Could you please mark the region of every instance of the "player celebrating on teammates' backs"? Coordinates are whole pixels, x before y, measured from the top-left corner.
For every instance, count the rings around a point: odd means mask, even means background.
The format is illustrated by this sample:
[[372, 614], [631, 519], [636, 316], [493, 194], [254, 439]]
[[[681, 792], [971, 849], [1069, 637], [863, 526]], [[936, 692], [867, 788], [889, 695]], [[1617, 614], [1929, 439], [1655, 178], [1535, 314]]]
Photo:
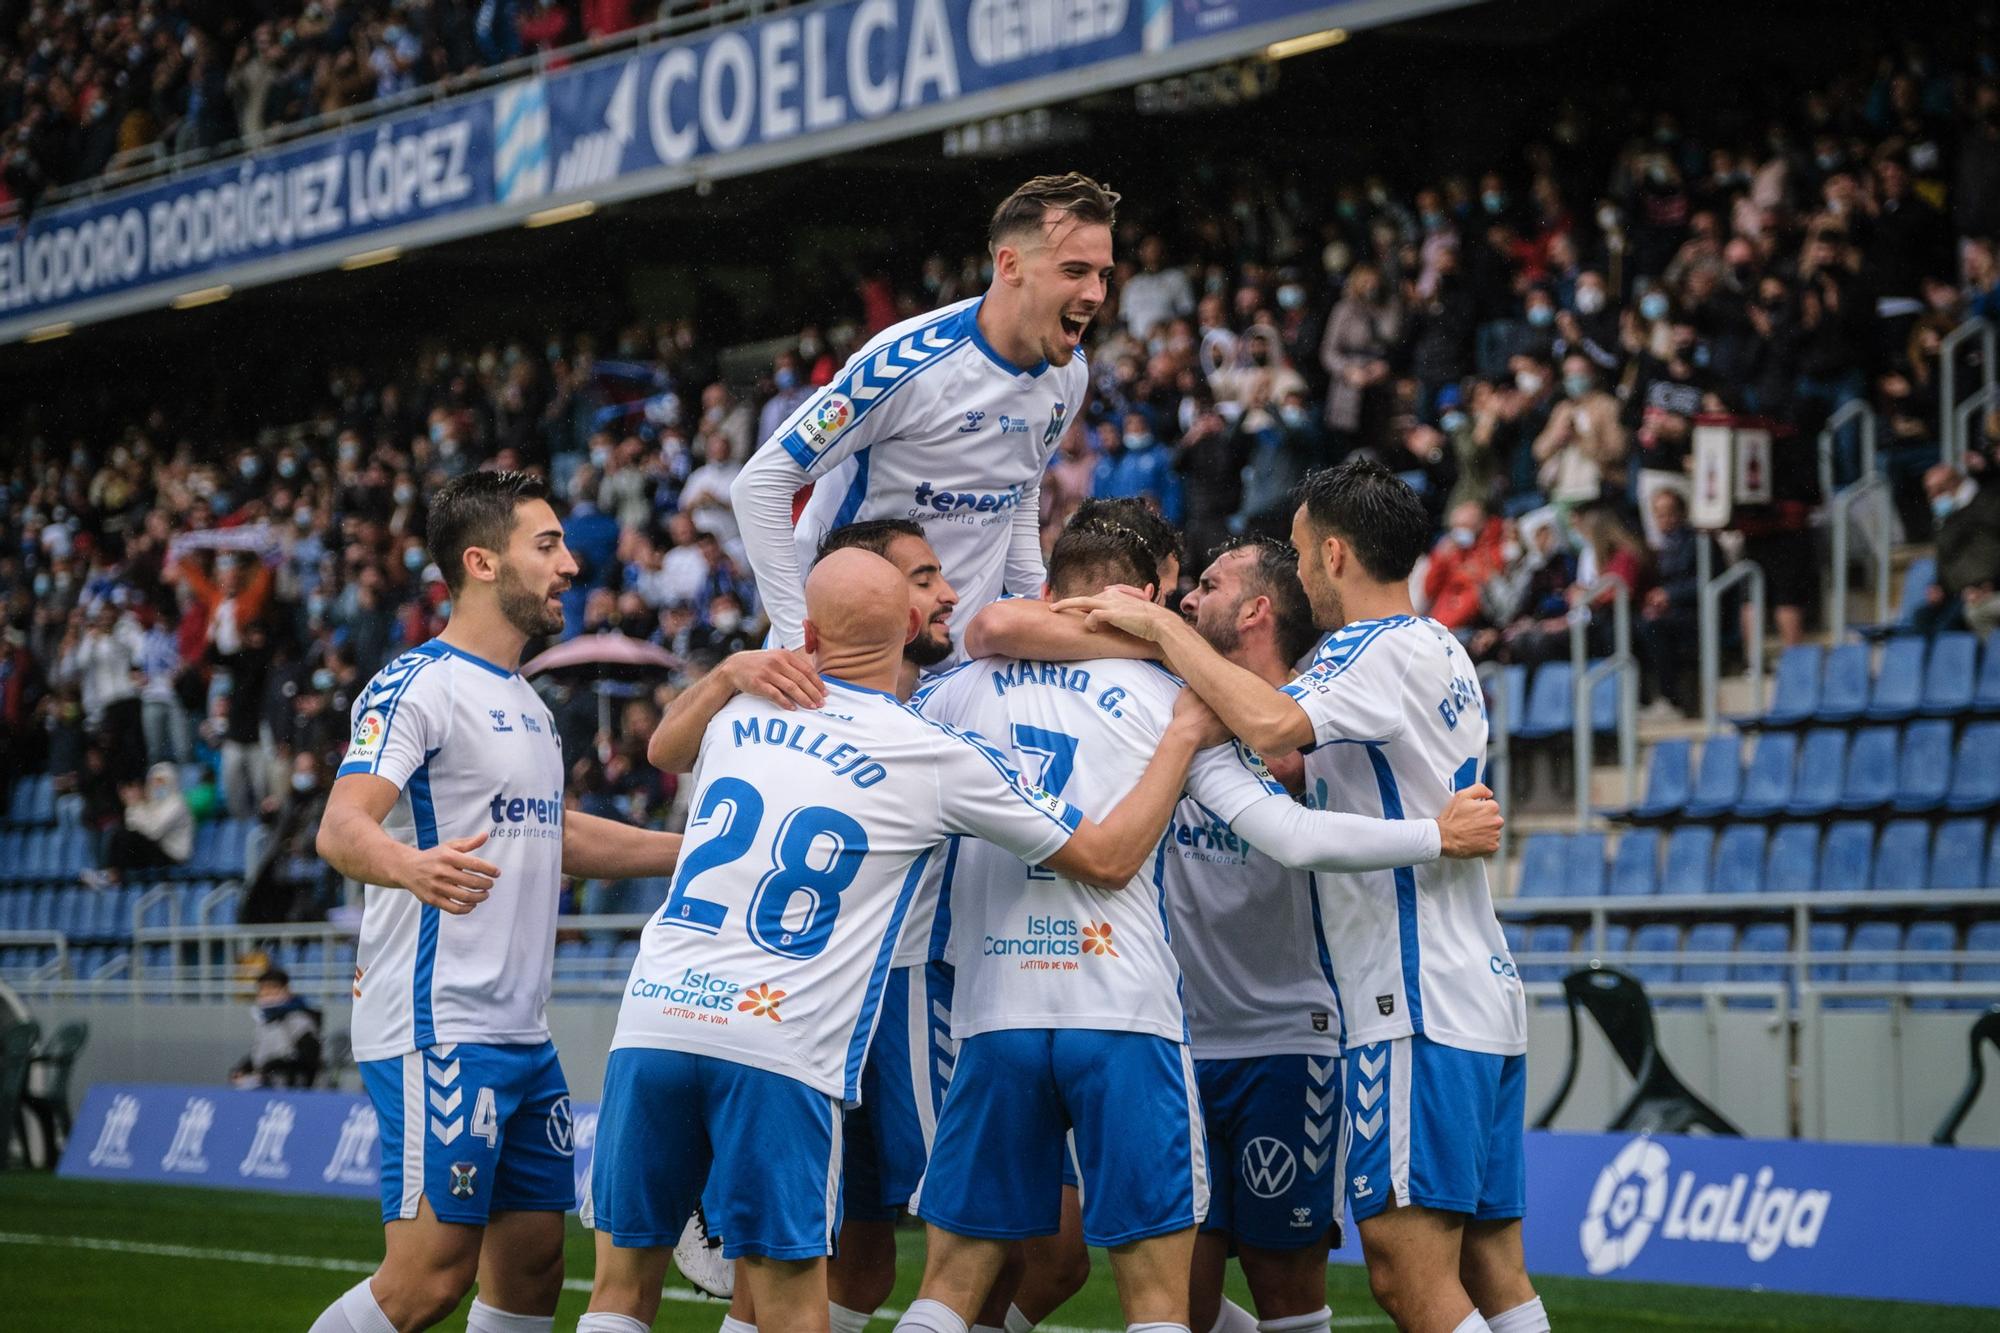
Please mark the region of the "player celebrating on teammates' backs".
[[[986, 294], [890, 327], [862, 347], [833, 382], [805, 402], [752, 458], [732, 487], [732, 501], [778, 647], [801, 643], [803, 571], [829, 530], [858, 520], [898, 518], [920, 522], [968, 616], [1007, 592], [1039, 594], [1044, 575], [1039, 538], [1039, 480], [1071, 416], [1080, 410], [1088, 380], [1080, 339], [1108, 292], [1117, 195], [1085, 176], [1074, 173], [1030, 179], [999, 205], [988, 230], [994, 277]], [[794, 527], [793, 496], [807, 484], [816, 487]]]
[[368, 886], [354, 983], [353, 1050], [380, 1124], [386, 1257], [381, 1267], [319, 1315], [311, 1333], [407, 1333], [446, 1318], [478, 1279], [467, 1327], [473, 1333], [532, 1333], [550, 1328], [562, 1281], [563, 1214], [574, 1205], [568, 1089], [546, 1023], [561, 877], [613, 879], [664, 874], [674, 864], [681, 838], [563, 809], [563, 756], [551, 714], [515, 668], [527, 640], [562, 629], [561, 595], [577, 571], [541, 480], [519, 472], [476, 471], [449, 482], [432, 497], [427, 542], [455, 604], [443, 634], [406, 652], [380, 671], [354, 703], [354, 733], [328, 800], [316, 848], [334, 869]]

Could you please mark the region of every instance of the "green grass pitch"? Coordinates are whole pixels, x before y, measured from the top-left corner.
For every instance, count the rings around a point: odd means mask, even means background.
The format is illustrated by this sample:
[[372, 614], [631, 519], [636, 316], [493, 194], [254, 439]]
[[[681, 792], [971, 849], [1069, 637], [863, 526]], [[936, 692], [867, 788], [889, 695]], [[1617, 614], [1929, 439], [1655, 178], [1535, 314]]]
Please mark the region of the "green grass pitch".
[[[301, 1333], [335, 1296], [371, 1268], [380, 1255], [381, 1235], [375, 1205], [353, 1201], [65, 1180], [11, 1173], [0, 1179], [0, 1326], [15, 1333], [124, 1333], [135, 1328], [166, 1333]], [[1709, 1333], [1814, 1331], [1957, 1333], [2000, 1328], [2000, 1317], [1989, 1311], [1613, 1282], [1551, 1279], [1539, 1284], [1558, 1330], [1705, 1330]], [[1122, 1326], [1107, 1263], [1098, 1255], [1090, 1284], [1050, 1322], [1070, 1329], [1115, 1330]], [[1328, 1290], [1337, 1328], [1388, 1329], [1357, 1268], [1332, 1267]], [[714, 1333], [725, 1310], [677, 1285], [654, 1327], [679, 1333]], [[571, 1220], [568, 1252], [569, 1283], [556, 1324], [566, 1331], [583, 1311], [591, 1265], [591, 1237]], [[921, 1236], [906, 1230], [896, 1307], [911, 1299], [920, 1257]], [[1248, 1294], [1232, 1266], [1230, 1294], [1247, 1308]], [[439, 1327], [463, 1330], [463, 1312]]]

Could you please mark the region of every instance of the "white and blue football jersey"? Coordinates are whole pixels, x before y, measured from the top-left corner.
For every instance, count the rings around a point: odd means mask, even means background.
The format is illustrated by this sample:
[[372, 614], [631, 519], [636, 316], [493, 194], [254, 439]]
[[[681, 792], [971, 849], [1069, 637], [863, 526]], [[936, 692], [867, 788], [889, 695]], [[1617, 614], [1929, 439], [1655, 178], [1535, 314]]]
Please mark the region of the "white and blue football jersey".
[[917, 715], [890, 695], [828, 678], [829, 698], [818, 711], [789, 711], [748, 695], [733, 699], [710, 723], [701, 742], [690, 822], [670, 896], [646, 929], [626, 990], [612, 1048], [647, 1047], [707, 1055], [787, 1075], [848, 1102], [858, 1102], [862, 1069], [896, 945], [924, 870], [954, 833], [989, 839], [1015, 857], [1038, 863], [1059, 849], [1082, 821], [1080, 810], [1023, 782], [991, 747]]
[[499, 1045], [540, 1043], [549, 1039], [545, 1008], [551, 981], [562, 853], [564, 763], [552, 716], [532, 687], [516, 673], [433, 639], [400, 655], [375, 676], [353, 704], [353, 737], [337, 775], [370, 774], [392, 782], [401, 793], [382, 826], [391, 838], [421, 848], [486, 831], [490, 837], [474, 854], [501, 869], [488, 898], [466, 915], [445, 914], [401, 888], [367, 885], [355, 976], [352, 1033], [356, 1060], [387, 1059], [435, 1045], [463, 1042]]
[[[960, 845], [950, 887], [950, 958], [957, 968], [951, 1031], [956, 1039], [1005, 1028], [1088, 1028], [1149, 1033], [1180, 1043], [1188, 1038], [1165, 898], [1165, 842], [1127, 888], [1109, 892], [1028, 867], [990, 846], [965, 839]], [[1026, 777], [1101, 819], [1138, 783], [1169, 723], [1182, 682], [1152, 662], [1108, 659], [1056, 664], [987, 658], [967, 663], [924, 690], [925, 714], [1005, 727], [1005, 742]], [[1234, 743], [1201, 752], [1189, 773], [1188, 792], [1227, 819], [1281, 791], [1255, 754]]]
[[[780, 450], [817, 485], [796, 523], [795, 543], [800, 569], [808, 568], [828, 531], [858, 520], [903, 518], [920, 524], [960, 600], [951, 627], [955, 643], [974, 614], [1007, 591], [1037, 595], [1044, 577], [1038, 540], [1040, 479], [1069, 419], [1080, 409], [1087, 386], [1087, 366], [1080, 350], [1068, 365], [1013, 366], [979, 332], [979, 297], [896, 324], [863, 345], [834, 380], [796, 409], [762, 450]], [[772, 586], [758, 573], [776, 644], [800, 645], [804, 600], [799, 589]], [[753, 457], [746, 478], [760, 466]]]
[[1183, 998], [1194, 1056], [1202, 1061], [1288, 1054], [1330, 1055], [1339, 1053], [1339, 1009], [1324, 943], [1314, 921], [1313, 872], [1289, 868], [1249, 844], [1218, 814], [1190, 796], [1178, 804], [1168, 831], [1162, 872], [1173, 935], [1173, 949], [1185, 977]]
[[[1343, 1011], [1348, 1048], [1419, 1032], [1447, 1046], [1508, 1056], [1526, 1050], [1523, 989], [1494, 912], [1482, 861], [1440, 860], [1398, 869], [1316, 874], [1320, 920]], [[1432, 819], [1441, 813], [1454, 791], [1476, 782], [1486, 754], [1488, 733], [1483, 696], [1474, 666], [1454, 637], [1435, 621], [1405, 615], [1348, 624], [1323, 643], [1310, 668], [1284, 688], [1312, 721], [1316, 745], [1306, 756], [1307, 797], [1314, 806], [1393, 819]]]

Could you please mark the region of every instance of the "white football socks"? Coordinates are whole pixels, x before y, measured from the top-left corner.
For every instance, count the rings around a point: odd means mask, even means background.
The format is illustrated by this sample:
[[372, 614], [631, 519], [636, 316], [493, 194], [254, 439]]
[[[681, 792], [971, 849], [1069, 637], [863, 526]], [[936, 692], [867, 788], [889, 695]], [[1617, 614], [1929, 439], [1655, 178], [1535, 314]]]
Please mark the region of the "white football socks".
[[719, 1328], [718, 1333], [758, 1333], [758, 1327], [753, 1323], [737, 1319], [732, 1316], [726, 1316]]
[[1537, 1297], [1528, 1302], [1493, 1316], [1486, 1321], [1491, 1333], [1550, 1333], [1550, 1324], [1541, 1299]]
[[649, 1326], [630, 1316], [606, 1312], [586, 1313], [578, 1322], [577, 1333], [650, 1333]]
[[912, 1302], [896, 1325], [895, 1330], [928, 1333], [970, 1333], [966, 1322], [947, 1306], [936, 1300], [921, 1298]]
[[1314, 1313], [1257, 1322], [1256, 1327], [1259, 1333], [1330, 1333], [1332, 1314], [1330, 1308], [1323, 1307]]
[[1017, 1305], [1010, 1303], [1004, 1319], [1004, 1333], [1031, 1333], [1036, 1326], [1021, 1310]]
[[1216, 1320], [1208, 1333], [1255, 1333], [1259, 1326], [1257, 1320], [1251, 1313], [1224, 1297], [1221, 1301]]
[[1490, 1326], [1476, 1308], [1453, 1330], [1453, 1333], [1490, 1333]]
[[372, 1294], [368, 1279], [363, 1279], [324, 1311], [311, 1327], [308, 1333], [398, 1333], [394, 1325], [382, 1311]]
[[505, 1312], [486, 1304], [475, 1296], [468, 1313], [467, 1333], [552, 1333], [554, 1316], [539, 1316]]
[[862, 1333], [871, 1318], [869, 1313], [854, 1310], [829, 1301], [829, 1318], [831, 1333]]
[[972, 1324], [970, 1328], [970, 1333], [1007, 1333], [1003, 1327], [983, 1324]]
[[1126, 1333], [1190, 1333], [1185, 1325], [1165, 1322], [1146, 1322], [1148, 1323], [1130, 1324], [1126, 1325]]

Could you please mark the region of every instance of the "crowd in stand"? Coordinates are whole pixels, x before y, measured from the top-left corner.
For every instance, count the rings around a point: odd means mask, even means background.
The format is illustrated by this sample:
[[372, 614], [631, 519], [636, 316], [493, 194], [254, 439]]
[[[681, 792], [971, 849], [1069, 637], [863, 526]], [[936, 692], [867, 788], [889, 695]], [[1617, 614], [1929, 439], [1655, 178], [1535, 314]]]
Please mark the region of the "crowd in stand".
[[337, 112], [521, 57], [620, 32], [650, 19], [660, 4], [626, 0], [273, 0], [253, 6], [208, 6], [185, 0], [0, 0], [0, 212], [12, 201], [31, 205], [48, 187], [91, 179], [122, 154], [154, 144], [173, 154], [239, 141], [254, 147], [279, 126]]
[[[1939, 583], [1924, 614], [1932, 628], [2000, 622], [2000, 495], [1987, 425], [1960, 472], [1937, 465], [1939, 341], [1968, 314], [2000, 315], [2000, 83], [1914, 49], [1807, 94], [1752, 141], [1714, 140], [1662, 113], [1636, 138], [1606, 144], [1585, 108], [1564, 104], [1544, 140], [1480, 177], [1449, 177], [1400, 191], [1385, 176], [1312, 183], [1252, 154], [1218, 176], [1232, 183], [1214, 208], [1129, 196], [1112, 299], [1091, 331], [1092, 402], [1062, 441], [1042, 487], [1047, 532], [1088, 496], [1144, 496], [1186, 531], [1189, 578], [1215, 544], [1240, 533], [1288, 534], [1294, 481], [1357, 450], [1381, 456], [1425, 496], [1441, 535], [1416, 576], [1420, 601], [1482, 660], [1533, 663], [1568, 653], [1568, 617], [1610, 599], [1589, 590], [1610, 573], [1632, 590], [1650, 696], [1689, 710], [1696, 592], [1687, 500], [1691, 430], [1705, 413], [1759, 416], [1774, 427], [1777, 502], [1746, 514], [1728, 545], [1764, 566], [1784, 639], [1802, 635], [1815, 600], [1816, 435], [1828, 414], [1855, 399], [1874, 405], [1905, 529], [1939, 544]], [[728, 488], [747, 455], [876, 329], [984, 288], [986, 256], [935, 254], [900, 275], [865, 277], [848, 312], [790, 336], [756, 383], [730, 384], [704, 331], [688, 319], [482, 346], [428, 346], [398, 363], [334, 370], [314, 417], [218, 447], [190, 436], [170, 405], [97, 439], [8, 441], [0, 449], [0, 750], [55, 777], [65, 815], [98, 831], [107, 877], [186, 857], [192, 822], [224, 814], [264, 821], [267, 866], [309, 846], [318, 803], [346, 739], [350, 701], [379, 665], [442, 627], [449, 597], [423, 549], [424, 496], [445, 479], [479, 466], [544, 466], [566, 507], [566, 536], [583, 570], [569, 596], [566, 634], [616, 632], [657, 643], [684, 666], [657, 689], [626, 687], [611, 704], [588, 686], [550, 682], [579, 805], [643, 822], [674, 817], [675, 782], [644, 762], [644, 741], [675, 686], [760, 636], [758, 594], [742, 556]], [[1838, 479], [1860, 469], [1859, 434], [1839, 437]], [[436, 21], [445, 6], [402, 5], [398, 22]], [[1593, 651], [1608, 650], [1609, 617], [1595, 615]], [[321, 911], [311, 898], [277, 906], [278, 915]]]

